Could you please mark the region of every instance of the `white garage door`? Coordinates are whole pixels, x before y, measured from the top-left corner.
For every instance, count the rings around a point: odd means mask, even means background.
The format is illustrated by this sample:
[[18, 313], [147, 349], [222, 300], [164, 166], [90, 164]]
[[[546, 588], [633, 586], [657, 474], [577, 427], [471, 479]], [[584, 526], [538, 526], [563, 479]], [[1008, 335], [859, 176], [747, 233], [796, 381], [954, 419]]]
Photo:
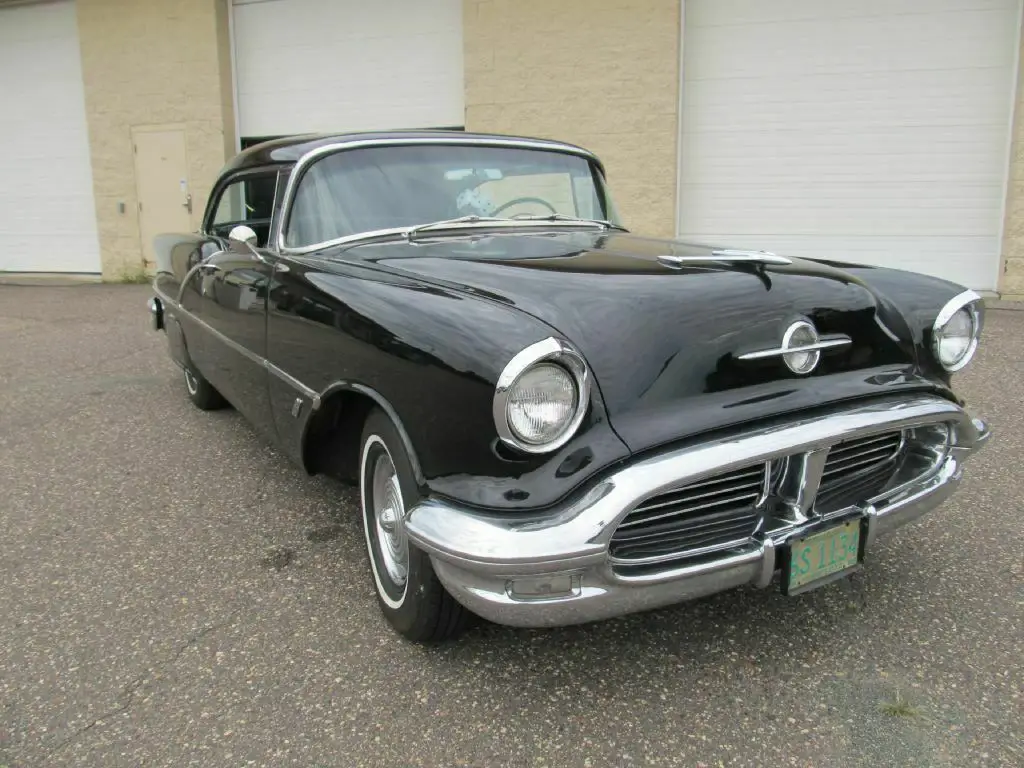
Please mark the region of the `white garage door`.
[[233, 4], [233, 29], [239, 134], [247, 138], [313, 132], [462, 126], [463, 122], [462, 0], [237, 0]]
[[685, 0], [679, 234], [690, 239], [922, 271], [980, 289], [996, 288], [1019, 23], [1018, 0], [705, 0]]
[[0, 8], [0, 145], [4, 152], [0, 188], [0, 271], [99, 273], [100, 262], [75, 8], [71, 0]]

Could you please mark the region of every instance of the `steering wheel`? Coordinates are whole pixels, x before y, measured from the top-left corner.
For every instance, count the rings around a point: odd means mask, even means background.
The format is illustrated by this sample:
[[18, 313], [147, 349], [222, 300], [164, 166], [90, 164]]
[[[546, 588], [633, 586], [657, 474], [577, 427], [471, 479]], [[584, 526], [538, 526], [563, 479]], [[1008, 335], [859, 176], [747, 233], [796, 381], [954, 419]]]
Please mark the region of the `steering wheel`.
[[510, 200], [499, 206], [493, 212], [493, 216], [514, 205], [525, 203], [534, 203], [542, 205], [549, 209], [552, 214], [558, 213], [556, 208], [546, 201], [537, 197], [518, 197]]

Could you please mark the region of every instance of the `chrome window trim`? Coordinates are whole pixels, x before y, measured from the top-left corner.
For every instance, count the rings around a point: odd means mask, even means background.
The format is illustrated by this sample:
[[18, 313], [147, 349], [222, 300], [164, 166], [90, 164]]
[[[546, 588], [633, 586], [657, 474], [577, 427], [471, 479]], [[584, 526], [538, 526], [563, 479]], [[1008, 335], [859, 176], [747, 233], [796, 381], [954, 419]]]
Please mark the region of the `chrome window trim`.
[[[982, 326], [982, 314], [979, 307], [983, 300], [979, 294], [972, 290], [965, 290], [951, 299], [941, 308], [932, 325], [931, 351], [936, 361], [945, 370], [951, 373], [959, 371], [968, 365], [976, 352], [979, 343]], [[973, 326], [973, 338], [961, 360], [949, 367], [943, 363], [939, 354], [938, 339], [942, 329], [947, 325], [957, 312], [967, 307], [971, 315]]]
[[280, 175], [288, 169], [280, 164], [268, 164], [255, 167], [236, 170], [216, 182], [208, 198], [201, 222], [199, 232], [207, 236], [211, 236], [213, 221], [221, 199], [225, 191], [234, 184], [243, 181], [252, 176], [274, 175], [274, 197], [269, 224], [267, 248], [274, 242], [274, 236], [276, 204], [281, 185]]
[[[281, 254], [300, 255], [342, 244], [376, 240], [384, 237], [404, 235], [410, 227], [394, 228], [364, 232], [304, 246], [288, 247], [285, 243], [285, 231], [298, 184], [307, 169], [317, 160], [327, 155], [349, 150], [370, 147], [427, 145], [454, 146], [484, 146], [540, 150], [578, 156], [592, 162], [603, 172], [603, 165], [597, 156], [587, 150], [573, 145], [524, 139], [480, 138], [407, 138], [375, 139], [335, 142], [318, 147], [307, 152], [298, 159], [292, 168], [285, 191], [281, 214], [273, 240]], [[549, 226], [556, 222], [531, 222], [536, 225]], [[528, 222], [511, 222], [513, 226], [525, 226]], [[579, 226], [577, 222], [562, 222], [566, 224]], [[495, 227], [495, 222], [488, 222], [488, 226]]]
[[[582, 355], [565, 341], [549, 337], [524, 348], [508, 362], [498, 378], [492, 403], [492, 414], [499, 438], [503, 443], [525, 453], [536, 454], [549, 453], [565, 445], [577, 432], [589, 407], [590, 397], [590, 371]], [[562, 366], [574, 379], [577, 389], [578, 400], [576, 412], [566, 427], [556, 439], [542, 444], [532, 444], [524, 442], [515, 435], [508, 422], [507, 411], [509, 390], [527, 370], [542, 362], [553, 362]]]

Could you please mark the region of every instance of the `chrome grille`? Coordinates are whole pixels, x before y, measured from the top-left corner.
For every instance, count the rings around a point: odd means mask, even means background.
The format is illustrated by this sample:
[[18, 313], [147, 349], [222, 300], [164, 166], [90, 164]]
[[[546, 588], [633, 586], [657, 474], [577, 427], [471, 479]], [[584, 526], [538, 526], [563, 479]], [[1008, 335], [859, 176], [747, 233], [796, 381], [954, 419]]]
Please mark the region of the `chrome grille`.
[[894, 431], [846, 441], [835, 444], [829, 451], [815, 502], [815, 510], [820, 513], [827, 513], [864, 501], [881, 492], [895, 473], [904, 442], [903, 431]]
[[764, 498], [767, 466], [763, 462], [665, 492], [646, 500], [627, 515], [613, 534], [610, 544], [610, 554], [617, 562], [639, 564], [667, 560], [684, 554], [698, 554], [702, 551], [745, 542], [754, 532], [759, 520], [758, 503]]

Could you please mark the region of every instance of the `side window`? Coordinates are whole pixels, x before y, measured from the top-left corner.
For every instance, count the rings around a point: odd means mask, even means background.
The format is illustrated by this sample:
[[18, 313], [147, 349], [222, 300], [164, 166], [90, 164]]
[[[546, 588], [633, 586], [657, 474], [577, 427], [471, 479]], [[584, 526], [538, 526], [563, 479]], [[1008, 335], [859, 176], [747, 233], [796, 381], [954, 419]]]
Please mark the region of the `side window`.
[[210, 233], [222, 237], [227, 237], [233, 227], [242, 224], [251, 227], [256, 233], [258, 246], [262, 247], [267, 245], [278, 176], [276, 171], [263, 174], [248, 175], [233, 181], [223, 188], [217, 202], [209, 229]]

